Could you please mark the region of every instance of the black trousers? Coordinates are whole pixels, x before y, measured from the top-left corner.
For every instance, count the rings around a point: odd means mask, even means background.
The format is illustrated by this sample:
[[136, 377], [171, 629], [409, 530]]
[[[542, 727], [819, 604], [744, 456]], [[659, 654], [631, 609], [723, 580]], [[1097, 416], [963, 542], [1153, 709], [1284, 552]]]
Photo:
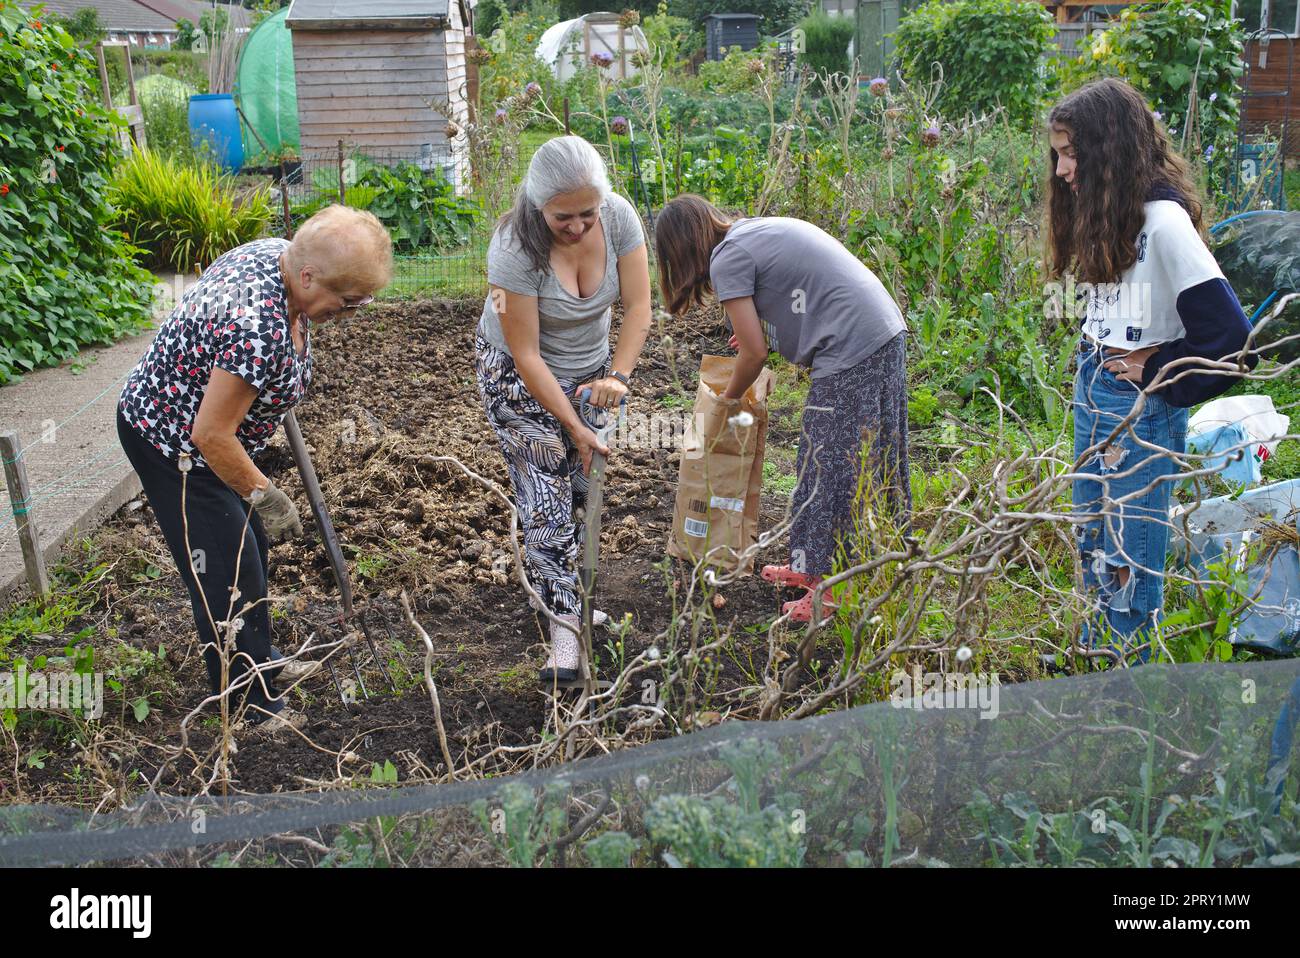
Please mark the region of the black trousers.
[[[230, 680], [233, 685], [250, 667], [280, 656], [271, 646], [270, 611], [267, 601], [268, 541], [259, 516], [246, 503], [209, 468], [194, 466], [185, 480], [183, 516], [182, 511], [182, 474], [176, 462], [162, 454], [117, 413], [118, 436], [127, 456], [136, 471], [190, 596], [196, 628], [202, 645], [210, 686], [214, 694], [220, 690], [221, 660], [215, 645], [221, 641], [213, 625], [240, 618], [243, 624], [236, 634], [236, 651], [231, 657]], [[248, 704], [276, 714], [284, 705], [269, 673], [263, 672], [245, 693]], [[232, 585], [238, 585], [238, 597], [232, 597]], [[262, 717], [254, 711], [249, 717], [255, 720]]]

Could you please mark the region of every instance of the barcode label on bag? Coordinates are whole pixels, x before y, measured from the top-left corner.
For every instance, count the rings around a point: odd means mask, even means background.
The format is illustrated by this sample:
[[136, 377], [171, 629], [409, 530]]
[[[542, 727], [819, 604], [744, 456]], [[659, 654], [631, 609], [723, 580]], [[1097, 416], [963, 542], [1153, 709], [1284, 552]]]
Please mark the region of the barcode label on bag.
[[696, 499], [698, 500], [690, 500], [687, 511], [696, 513], [705, 514], [708, 510], [708, 506], [705, 501]]
[[727, 498], [714, 495], [711, 499], [711, 506], [714, 508], [744, 513], [745, 504], [743, 499], [735, 498]]
[[684, 531], [689, 536], [702, 538], [706, 537], [708, 533], [709, 523], [705, 521], [701, 521], [689, 518], [685, 518], [684, 523]]

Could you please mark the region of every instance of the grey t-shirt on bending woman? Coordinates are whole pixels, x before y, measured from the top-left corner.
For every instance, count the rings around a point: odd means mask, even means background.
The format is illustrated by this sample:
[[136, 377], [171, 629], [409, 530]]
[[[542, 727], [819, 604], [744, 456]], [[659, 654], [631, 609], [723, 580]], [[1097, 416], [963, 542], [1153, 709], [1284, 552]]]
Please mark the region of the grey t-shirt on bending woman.
[[[618, 259], [645, 242], [641, 221], [635, 209], [623, 196], [610, 192], [602, 202], [598, 213], [605, 234], [606, 260], [603, 282], [589, 297], [581, 297], [565, 289], [552, 270], [538, 271], [520, 246], [512, 240], [510, 228], [497, 229], [488, 248], [488, 283], [493, 286], [538, 299], [539, 355], [557, 377], [579, 377], [601, 367], [608, 356], [612, 304], [620, 295]], [[479, 325], [479, 334], [496, 348], [509, 352], [489, 291]]]
[[787, 217], [761, 217], [737, 220], [711, 255], [710, 272], [712, 285], [719, 301], [752, 296], [769, 347], [794, 364], [812, 368], [812, 378], [826, 377], [858, 365], [907, 327], [900, 310], [879, 279], [838, 241], [811, 223]]

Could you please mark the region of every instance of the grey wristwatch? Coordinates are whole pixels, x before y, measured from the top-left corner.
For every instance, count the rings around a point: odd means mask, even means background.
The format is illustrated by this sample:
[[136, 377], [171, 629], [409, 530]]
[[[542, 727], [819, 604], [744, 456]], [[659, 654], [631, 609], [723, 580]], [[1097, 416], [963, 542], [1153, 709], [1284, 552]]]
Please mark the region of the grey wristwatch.
[[610, 375], [619, 381], [625, 386], [630, 387], [629, 377], [617, 371], [612, 371]]

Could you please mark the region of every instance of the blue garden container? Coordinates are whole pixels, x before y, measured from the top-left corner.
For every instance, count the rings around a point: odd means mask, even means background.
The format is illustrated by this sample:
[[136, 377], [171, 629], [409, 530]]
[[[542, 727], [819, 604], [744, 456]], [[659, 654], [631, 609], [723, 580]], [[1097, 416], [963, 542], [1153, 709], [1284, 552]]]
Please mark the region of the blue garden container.
[[237, 173], [243, 166], [244, 153], [242, 143], [240, 125], [232, 94], [208, 94], [190, 96], [188, 115], [192, 144], [197, 151], [206, 143], [214, 159], [228, 172]]

